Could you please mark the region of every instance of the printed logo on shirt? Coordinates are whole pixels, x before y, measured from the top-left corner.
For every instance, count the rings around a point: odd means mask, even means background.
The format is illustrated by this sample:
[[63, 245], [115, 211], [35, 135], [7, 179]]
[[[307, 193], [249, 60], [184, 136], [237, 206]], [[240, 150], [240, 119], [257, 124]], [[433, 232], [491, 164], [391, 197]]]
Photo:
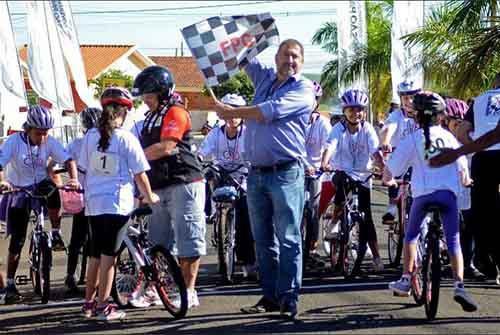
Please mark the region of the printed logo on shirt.
[[225, 150], [223, 153], [223, 158], [226, 160], [231, 161], [240, 160], [240, 156], [239, 152], [230, 152], [229, 150]]
[[403, 139], [417, 130], [418, 128], [416, 124], [408, 121], [404, 123], [404, 127], [401, 133], [401, 138]]
[[171, 131], [179, 131], [179, 129], [175, 120], [171, 120], [166, 124], [165, 129]]
[[29, 167], [33, 167], [33, 165], [36, 167], [42, 167], [45, 165], [43, 159], [38, 157], [38, 156], [33, 155], [33, 161], [28, 155], [24, 155], [23, 158], [23, 162], [25, 166]]
[[496, 94], [498, 95], [493, 95], [489, 97], [486, 112], [486, 116], [500, 116], [500, 94]]

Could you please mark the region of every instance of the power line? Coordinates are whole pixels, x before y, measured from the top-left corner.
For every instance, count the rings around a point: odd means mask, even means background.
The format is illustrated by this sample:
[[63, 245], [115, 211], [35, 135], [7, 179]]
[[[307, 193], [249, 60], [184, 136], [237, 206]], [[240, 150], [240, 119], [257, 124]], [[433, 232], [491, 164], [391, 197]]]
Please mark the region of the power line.
[[[73, 12], [73, 15], [112, 14], [127, 13], [144, 13], [149, 12], [172, 11], [176, 11], [196, 9], [220, 8], [225, 7], [245, 6], [250, 5], [255, 5], [269, 3], [279, 2], [284, 0], [270, 0], [268, 1], [245, 2], [228, 4], [212, 5], [196, 6], [176, 8], [169, 7], [165, 8], [147, 9], [140, 9], [120, 10], [86, 11]], [[16, 12], [18, 13], [11, 13], [12, 16], [26, 16], [26, 13]]]

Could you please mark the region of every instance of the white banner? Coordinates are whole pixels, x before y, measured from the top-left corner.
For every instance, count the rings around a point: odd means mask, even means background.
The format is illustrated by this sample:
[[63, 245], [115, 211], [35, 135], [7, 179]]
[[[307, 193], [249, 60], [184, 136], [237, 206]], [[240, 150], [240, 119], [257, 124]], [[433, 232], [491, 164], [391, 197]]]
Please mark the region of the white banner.
[[46, 1], [26, 1], [27, 12], [28, 42], [28, 70], [30, 83], [34, 91], [42, 98], [50, 102], [54, 108], [61, 110], [74, 110], [72, 92], [68, 77], [61, 47], [53, 14], [51, 9], [50, 2]]
[[18, 97], [25, 100], [25, 91], [24, 82], [19, 62], [17, 50], [15, 43], [14, 36], [10, 19], [7, 1], [1, 1], [0, 4], [0, 82], [5, 88], [7, 90]]
[[414, 32], [423, 25], [424, 5], [424, 1], [407, 1], [400, 0], [394, 1], [391, 39], [392, 37], [391, 46], [392, 51], [391, 58], [391, 72], [393, 92], [393, 98], [399, 100], [397, 89], [398, 84], [404, 81], [412, 81], [417, 87], [423, 87], [424, 77], [424, 71], [421, 63], [422, 49], [419, 45], [412, 46], [411, 48], [405, 47], [401, 37]]
[[366, 11], [366, 5], [364, 1], [356, 1], [341, 1], [337, 2], [337, 25], [338, 47], [338, 63], [339, 95], [342, 95], [346, 88], [356, 88], [368, 91], [368, 78], [366, 69], [362, 69], [361, 73], [351, 82], [346, 82], [340, 79], [343, 72], [351, 61], [356, 52], [360, 47], [367, 46], [367, 34]]
[[51, 5], [64, 57], [71, 72], [75, 85], [76, 90], [80, 99], [88, 106], [96, 105], [96, 101], [93, 98], [88, 86], [86, 73], [75, 26], [73, 19], [69, 1], [52, 0]]

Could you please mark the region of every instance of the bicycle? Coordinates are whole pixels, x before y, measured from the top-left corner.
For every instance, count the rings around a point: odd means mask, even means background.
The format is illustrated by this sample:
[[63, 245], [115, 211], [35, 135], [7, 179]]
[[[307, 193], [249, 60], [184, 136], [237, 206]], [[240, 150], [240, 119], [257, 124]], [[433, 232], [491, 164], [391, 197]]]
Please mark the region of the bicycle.
[[399, 186], [399, 190], [397, 198], [398, 220], [389, 224], [387, 229], [388, 251], [388, 255], [390, 266], [397, 267], [400, 265], [401, 261], [404, 237], [404, 229], [406, 226], [409, 219], [409, 212], [412, 203], [411, 188], [411, 183], [408, 175], [405, 174], [402, 179], [395, 180]]
[[358, 257], [363, 257], [367, 247], [359, 245], [359, 236], [360, 228], [364, 221], [364, 213], [359, 210], [359, 187], [375, 175], [372, 173], [363, 181], [358, 181], [351, 178], [344, 171], [335, 171], [336, 175], [340, 173], [341, 178], [346, 178], [348, 185], [344, 190], [337, 190], [337, 192], [342, 192], [347, 193], [343, 209], [343, 213], [340, 222], [340, 228], [338, 233], [335, 238], [330, 241], [330, 259], [333, 269], [340, 271], [345, 278], [349, 279], [352, 277], [355, 264], [359, 262]]
[[188, 300], [187, 291], [180, 267], [175, 258], [168, 250], [158, 244], [154, 246], [148, 241], [145, 218], [153, 213], [150, 207], [141, 207], [134, 210], [126, 226], [126, 232], [119, 248], [111, 295], [117, 305], [121, 307], [126, 307], [130, 299], [140, 291], [142, 286], [147, 287], [154, 286], [166, 310], [176, 319], [184, 318], [188, 309]]
[[43, 207], [48, 199], [56, 190], [71, 191], [77, 191], [66, 187], [55, 187], [45, 195], [39, 195], [36, 191], [29, 188], [19, 188], [15, 188], [10, 191], [2, 191], [1, 194], [12, 194], [18, 192], [22, 192], [26, 194], [29, 200], [29, 210], [32, 215], [30, 215], [29, 222], [34, 225], [30, 237], [30, 244], [28, 258], [30, 264], [29, 275], [20, 275], [16, 276], [16, 285], [25, 285], [31, 282], [35, 293], [41, 297], [41, 303], [45, 304], [49, 302], [51, 286], [50, 283], [50, 275], [52, 264], [52, 250], [51, 239], [49, 235], [44, 229], [45, 216]]
[[219, 269], [219, 273], [222, 277], [222, 282], [231, 284], [233, 281], [235, 261], [236, 217], [236, 201], [246, 193], [242, 185], [242, 181], [239, 181], [231, 175], [235, 172], [240, 170], [244, 165], [240, 164], [230, 169], [224, 168], [223, 166], [212, 163], [205, 163], [204, 167], [206, 171], [206, 175], [212, 190], [212, 199], [215, 204], [215, 213], [211, 218], [213, 225], [213, 234], [212, 243], [217, 250]]

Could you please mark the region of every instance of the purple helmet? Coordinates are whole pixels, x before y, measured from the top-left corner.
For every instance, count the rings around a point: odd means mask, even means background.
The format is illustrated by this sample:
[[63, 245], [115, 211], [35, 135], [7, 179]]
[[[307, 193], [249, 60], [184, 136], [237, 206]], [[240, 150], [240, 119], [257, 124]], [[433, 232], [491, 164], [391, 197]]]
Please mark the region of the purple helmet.
[[316, 100], [317, 100], [323, 95], [323, 91], [321, 86], [318, 82], [314, 81], [313, 82], [313, 88]]
[[26, 126], [31, 128], [44, 129], [49, 129], [53, 128], [54, 124], [54, 118], [51, 113], [49, 109], [39, 105], [31, 106], [30, 107], [27, 114]]
[[462, 100], [453, 98], [447, 98], [446, 100], [445, 98], [446, 106], [446, 115], [453, 118], [458, 119], [464, 119], [465, 116], [469, 108], [466, 102]]
[[358, 89], [351, 89], [346, 91], [345, 91], [341, 98], [342, 108], [353, 107], [367, 108], [369, 102], [369, 98], [367, 94], [363, 91]]

